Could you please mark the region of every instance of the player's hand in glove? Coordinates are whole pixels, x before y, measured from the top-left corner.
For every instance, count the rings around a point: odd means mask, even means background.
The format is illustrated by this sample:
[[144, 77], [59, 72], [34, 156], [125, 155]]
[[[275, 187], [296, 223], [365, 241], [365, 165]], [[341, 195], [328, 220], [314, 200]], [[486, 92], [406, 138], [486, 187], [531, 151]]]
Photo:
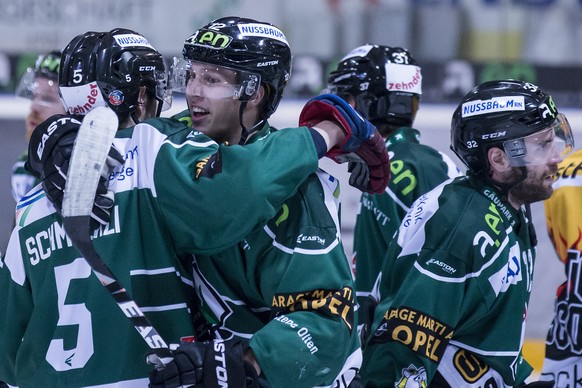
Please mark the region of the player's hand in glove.
[[326, 155], [338, 163], [356, 160], [365, 162], [369, 169], [369, 179], [366, 186], [362, 188], [354, 186], [373, 194], [384, 192], [390, 177], [389, 156], [384, 142], [381, 136], [373, 125], [359, 114], [344, 99], [332, 94], [323, 94], [308, 101], [300, 114], [299, 125], [313, 127], [323, 121], [332, 121], [341, 128], [345, 135], [344, 141], [338, 146], [334, 146]]
[[169, 388], [176, 387], [215, 388], [226, 386], [237, 388], [259, 388], [257, 372], [251, 363], [243, 359], [244, 348], [239, 340], [222, 341], [218, 340], [206, 342], [182, 342], [174, 352], [174, 359], [163, 368], [153, 370], [149, 376], [149, 388]]
[[350, 173], [349, 182], [350, 185], [362, 191], [366, 191], [369, 186], [370, 178], [370, 170], [367, 164], [363, 161], [358, 161], [354, 160], [348, 162], [348, 172]]
[[[37, 126], [30, 137], [28, 157], [25, 168], [42, 181], [42, 185], [48, 198], [59, 212], [61, 210], [63, 197], [72, 150], [77, 133], [81, 124], [80, 117], [65, 115], [54, 115]], [[110, 212], [113, 205], [113, 192], [108, 189], [109, 174], [114, 168], [123, 164], [124, 160], [122, 156], [113, 145], [109, 152], [106, 164], [99, 182], [91, 215], [91, 228], [95, 229], [108, 223], [110, 219]]]

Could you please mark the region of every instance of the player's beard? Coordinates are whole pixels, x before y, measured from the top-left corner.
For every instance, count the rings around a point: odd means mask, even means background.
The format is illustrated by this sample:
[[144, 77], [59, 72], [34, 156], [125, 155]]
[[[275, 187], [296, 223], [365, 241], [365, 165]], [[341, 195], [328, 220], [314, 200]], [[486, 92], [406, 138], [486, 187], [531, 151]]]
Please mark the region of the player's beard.
[[[527, 170], [527, 178], [514, 186], [509, 190], [509, 194], [515, 199], [524, 204], [532, 203], [548, 199], [553, 192], [552, 184], [553, 182], [553, 178], [557, 172], [557, 164], [550, 164], [542, 170], [538, 169], [534, 170], [530, 169]], [[522, 173], [519, 168], [515, 168], [517, 174], [521, 175]]]

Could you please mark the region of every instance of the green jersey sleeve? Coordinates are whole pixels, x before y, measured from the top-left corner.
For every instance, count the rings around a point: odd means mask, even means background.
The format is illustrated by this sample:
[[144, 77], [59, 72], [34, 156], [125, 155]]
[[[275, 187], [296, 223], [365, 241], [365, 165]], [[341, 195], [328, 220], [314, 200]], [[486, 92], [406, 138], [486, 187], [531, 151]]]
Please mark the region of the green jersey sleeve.
[[[157, 209], [178, 254], [217, 252], [235, 244], [258, 225], [264, 224], [297, 189], [310, 173], [316, 171], [318, 159], [308, 128], [297, 128], [281, 130], [248, 146], [220, 146], [200, 132], [192, 129], [173, 119], [155, 119], [137, 125], [125, 139], [118, 139], [121, 148], [126, 150], [126, 161], [122, 170], [112, 176], [113, 191], [130, 190], [136, 187], [148, 189], [155, 200]], [[133, 175], [132, 179], [124, 179], [129, 173]]]

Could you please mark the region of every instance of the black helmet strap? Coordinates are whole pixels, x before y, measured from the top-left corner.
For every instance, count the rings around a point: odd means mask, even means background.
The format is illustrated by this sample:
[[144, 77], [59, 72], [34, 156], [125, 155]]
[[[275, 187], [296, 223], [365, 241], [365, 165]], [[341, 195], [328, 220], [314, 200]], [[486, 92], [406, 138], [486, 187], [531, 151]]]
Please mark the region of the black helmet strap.
[[253, 134], [259, 130], [261, 126], [265, 123], [265, 118], [261, 119], [248, 130], [243, 123], [243, 118], [244, 110], [246, 106], [248, 101], [242, 101], [239, 110], [239, 122], [242, 129], [241, 136], [239, 143], [239, 145], [245, 145], [251, 136]]

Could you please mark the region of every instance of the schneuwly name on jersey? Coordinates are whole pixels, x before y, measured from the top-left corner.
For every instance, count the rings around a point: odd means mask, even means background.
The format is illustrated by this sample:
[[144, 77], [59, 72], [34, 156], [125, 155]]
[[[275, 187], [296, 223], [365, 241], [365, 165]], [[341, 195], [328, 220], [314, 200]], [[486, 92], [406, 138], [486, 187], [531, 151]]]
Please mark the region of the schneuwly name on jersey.
[[[69, 248], [73, 246], [72, 242], [67, 235], [61, 223], [56, 221], [49, 225], [47, 229], [37, 232], [36, 234], [25, 239], [24, 245], [28, 260], [34, 266], [47, 259], [49, 259], [54, 252], [65, 248]], [[120, 233], [119, 211], [118, 206], [114, 206], [109, 224], [102, 226], [93, 233], [92, 238], [94, 239], [103, 236]]]

